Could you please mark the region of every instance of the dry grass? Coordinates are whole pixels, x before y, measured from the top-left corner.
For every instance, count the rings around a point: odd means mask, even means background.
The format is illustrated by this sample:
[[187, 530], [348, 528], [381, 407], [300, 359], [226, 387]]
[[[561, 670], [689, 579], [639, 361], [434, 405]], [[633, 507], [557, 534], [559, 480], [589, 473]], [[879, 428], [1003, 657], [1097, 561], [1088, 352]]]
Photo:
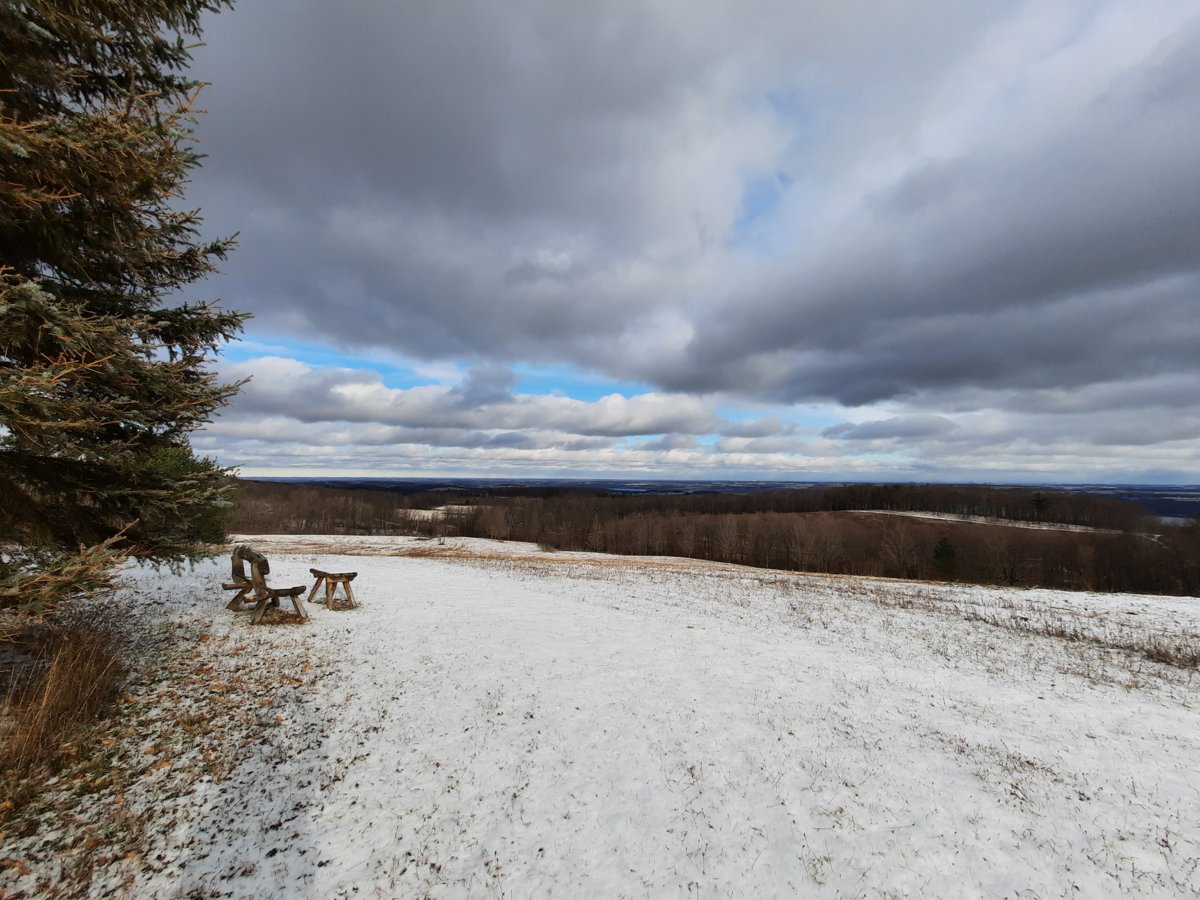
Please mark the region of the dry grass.
[[0, 783], [9, 785], [38, 769], [55, 767], [63, 757], [72, 753], [72, 740], [105, 710], [115, 696], [124, 674], [118, 647], [106, 630], [69, 626], [28, 636], [17, 657], [21, 660], [10, 672], [0, 712]]
[[1196, 642], [1182, 639], [1158, 638], [1147, 642], [1146, 646], [1139, 648], [1147, 658], [1153, 661], [1184, 668], [1193, 668], [1200, 669], [1200, 646]]
[[889, 586], [905, 584], [901, 581], [862, 578], [857, 580], [847, 579], [849, 595], [884, 607], [920, 610], [926, 612], [952, 616], [998, 628], [1137, 655], [1154, 662], [1185, 670], [1200, 669], [1200, 648], [1193, 635], [1147, 631], [1125, 631], [1112, 627], [1111, 620], [1080, 610], [1043, 608], [1033, 601], [1016, 604], [1010, 599], [1002, 599], [993, 604], [968, 598], [956, 598], [953, 591], [937, 590], [948, 586], [926, 581], [929, 588], [907, 592], [890, 590]]

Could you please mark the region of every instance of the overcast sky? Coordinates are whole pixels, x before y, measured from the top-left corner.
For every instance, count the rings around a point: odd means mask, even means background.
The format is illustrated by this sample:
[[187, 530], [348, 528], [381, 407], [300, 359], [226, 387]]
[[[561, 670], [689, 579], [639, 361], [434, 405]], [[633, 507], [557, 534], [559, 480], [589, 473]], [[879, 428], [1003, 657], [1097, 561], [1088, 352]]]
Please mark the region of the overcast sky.
[[470, 2], [453, 0], [249, 0], [211, 19], [193, 73], [209, 82], [198, 136], [206, 159], [188, 192], [212, 235], [240, 231], [240, 248], [204, 290], [256, 317], [218, 364], [229, 378], [254, 378], [195, 445], [247, 474], [323, 474], [1167, 482], [1200, 482], [1200, 7], [1191, 2], [926, 2], [633, 0]]

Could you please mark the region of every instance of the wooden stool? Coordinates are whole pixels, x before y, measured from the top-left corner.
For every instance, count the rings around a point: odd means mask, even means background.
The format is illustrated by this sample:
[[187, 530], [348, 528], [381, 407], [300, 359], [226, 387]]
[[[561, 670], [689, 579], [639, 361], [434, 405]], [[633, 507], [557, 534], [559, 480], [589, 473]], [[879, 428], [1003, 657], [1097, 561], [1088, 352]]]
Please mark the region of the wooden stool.
[[332, 573], [310, 568], [310, 573], [317, 579], [309, 594], [307, 600], [312, 603], [314, 596], [324, 581], [325, 585], [325, 600], [316, 602], [324, 602], [328, 608], [333, 609], [336, 588], [339, 584], [343, 586], [347, 601], [350, 608], [354, 608], [358, 606], [349, 583], [357, 576], [358, 572], [340, 573]]

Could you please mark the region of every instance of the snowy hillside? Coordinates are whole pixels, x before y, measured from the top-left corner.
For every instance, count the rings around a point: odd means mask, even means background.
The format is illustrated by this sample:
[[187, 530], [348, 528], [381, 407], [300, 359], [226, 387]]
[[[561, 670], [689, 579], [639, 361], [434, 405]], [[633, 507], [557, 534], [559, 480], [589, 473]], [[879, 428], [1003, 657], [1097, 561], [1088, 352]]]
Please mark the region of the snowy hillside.
[[[120, 798], [97, 793], [78, 804], [76, 828], [94, 828], [101, 856], [88, 890], [144, 896], [631, 897], [1015, 897], [1200, 896], [1200, 677], [1149, 657], [1193, 644], [1200, 634], [1200, 600], [1019, 591], [790, 575], [681, 560], [593, 556], [481, 541], [437, 543], [401, 538], [254, 538], [248, 540], [270, 558], [274, 586], [311, 582], [307, 569], [358, 570], [356, 611], [313, 609], [311, 623], [249, 627], [247, 614], [227, 613], [219, 586], [229, 561], [216, 560], [180, 577], [138, 570], [125, 597], [143, 623], [168, 622], [171, 639], [127, 697], [127, 730], [112, 759], [142, 772]], [[37, 836], [3, 838], [2, 855], [30, 862], [0, 875], [0, 888], [28, 892], [72, 865], [54, 823]], [[102, 824], [116, 804], [138, 823], [133, 850]]]

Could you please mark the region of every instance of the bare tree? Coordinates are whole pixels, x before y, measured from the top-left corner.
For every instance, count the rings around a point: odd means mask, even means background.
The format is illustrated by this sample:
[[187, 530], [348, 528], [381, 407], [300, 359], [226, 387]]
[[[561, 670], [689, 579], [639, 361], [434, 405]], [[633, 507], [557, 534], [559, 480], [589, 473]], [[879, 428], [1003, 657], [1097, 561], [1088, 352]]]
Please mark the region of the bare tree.
[[880, 554], [887, 566], [887, 574], [903, 578], [915, 577], [918, 572], [918, 554], [916, 542], [909, 530], [902, 525], [889, 525], [885, 530], [880, 547]]
[[798, 518], [791, 522], [787, 535], [788, 562], [797, 570], [804, 570], [808, 559], [811, 553], [812, 537], [810, 529]]
[[494, 540], [506, 540], [509, 534], [510, 528], [507, 510], [504, 506], [494, 505], [484, 508], [479, 517], [478, 526], [486, 536]]
[[695, 554], [697, 543], [696, 525], [689, 519], [684, 522], [678, 531], [676, 539], [676, 545], [679, 554], [686, 557], [693, 557]]
[[714, 537], [717, 558], [723, 561], [732, 562], [736, 561], [736, 555], [739, 548], [739, 530], [736, 516], [726, 515], [719, 519]]

